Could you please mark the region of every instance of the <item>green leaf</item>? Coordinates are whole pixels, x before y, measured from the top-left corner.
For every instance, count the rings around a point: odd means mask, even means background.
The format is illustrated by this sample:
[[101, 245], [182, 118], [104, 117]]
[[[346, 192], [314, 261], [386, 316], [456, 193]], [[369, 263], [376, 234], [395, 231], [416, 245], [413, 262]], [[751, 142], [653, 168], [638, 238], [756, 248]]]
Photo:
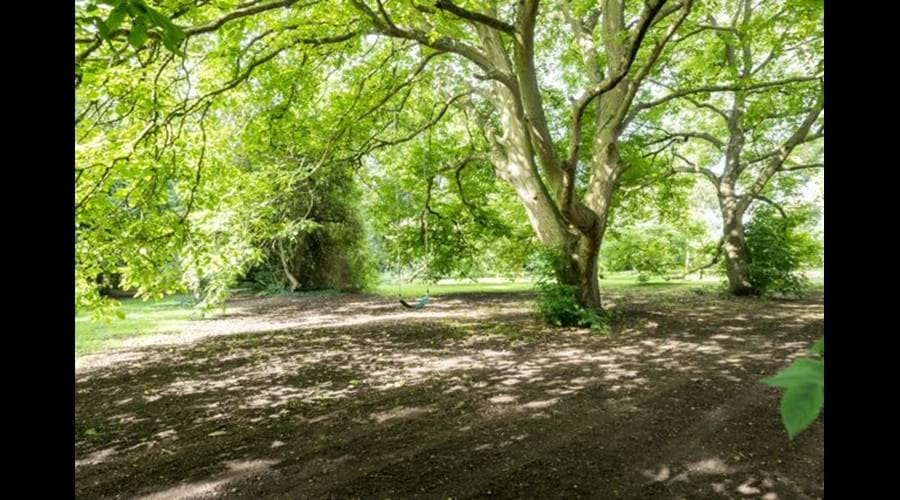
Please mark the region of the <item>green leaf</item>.
[[145, 22], [143, 17], [140, 17], [135, 19], [135, 20], [128, 38], [129, 44], [136, 48], [142, 48], [148, 37]]
[[797, 360], [791, 365], [774, 376], [763, 381], [769, 385], [788, 389], [792, 387], [808, 383], [824, 385], [824, 362], [820, 360], [815, 360], [806, 358], [802, 358]]
[[179, 49], [179, 46], [181, 39], [175, 39], [170, 36], [168, 32], [164, 32], [162, 37], [163, 45], [170, 51], [182, 57], [186, 57], [185, 53]]
[[824, 390], [823, 385], [808, 383], [794, 386], [787, 390], [782, 398], [781, 407], [782, 419], [789, 435], [792, 439], [800, 432], [807, 428], [816, 419], [824, 405]]
[[112, 31], [118, 28], [121, 24], [125, 17], [127, 10], [124, 4], [120, 4], [120, 5], [111, 11], [105, 23], [109, 31]]
[[133, 7], [143, 13], [147, 13], [151, 9], [142, 1], [144, 0], [131, 0], [128, 4], [135, 6]]
[[805, 358], [801, 358], [774, 376], [763, 381], [769, 385], [787, 389], [781, 401], [781, 408], [782, 420], [791, 439], [811, 424], [816, 418], [824, 405], [824, 361]]
[[184, 39], [186, 35], [180, 28], [174, 25], [170, 25], [172, 26], [164, 29], [164, 37], [171, 39], [175, 44], [180, 44]]
[[167, 49], [176, 54], [185, 57], [184, 53], [180, 51], [178, 47], [186, 36], [183, 30], [172, 22], [168, 17], [149, 7], [146, 7], [146, 17], [150, 24], [162, 29], [162, 34], [161, 36], [163, 44]]
[[109, 39], [109, 29], [106, 24], [101, 18], [93, 17], [94, 23], [102, 39]]
[[85, 436], [95, 436], [99, 434], [99, 433], [95, 428], [91, 428], [85, 431]]
[[152, 24], [163, 29], [166, 35], [174, 39], [179, 42], [184, 39], [185, 35], [182, 29], [176, 25], [166, 16], [153, 9], [148, 7], [147, 10], [147, 16]]

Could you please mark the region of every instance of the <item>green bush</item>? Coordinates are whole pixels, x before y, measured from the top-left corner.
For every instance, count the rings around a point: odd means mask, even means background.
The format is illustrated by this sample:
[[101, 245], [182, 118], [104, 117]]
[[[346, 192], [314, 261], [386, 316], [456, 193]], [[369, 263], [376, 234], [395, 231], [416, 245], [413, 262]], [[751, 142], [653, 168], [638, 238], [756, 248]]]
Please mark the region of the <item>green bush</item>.
[[537, 296], [535, 307], [545, 321], [549, 324], [562, 327], [576, 326], [581, 327], [588, 327], [599, 330], [605, 329], [605, 318], [597, 311], [581, 306], [576, 300], [576, 286], [559, 283], [559, 277], [565, 273], [566, 264], [562, 250], [553, 248], [546, 248], [538, 253], [536, 258], [532, 265], [533, 271], [537, 278], [536, 285]]
[[820, 252], [821, 246], [816, 244], [808, 233], [798, 230], [806, 221], [808, 214], [802, 211], [790, 212], [785, 218], [773, 208], [767, 205], [755, 210], [751, 221], [747, 224], [745, 232], [747, 246], [751, 257], [750, 268], [750, 281], [761, 294], [782, 293], [799, 293], [808, 285], [808, 281], [801, 271], [802, 265], [816, 261], [816, 253]]

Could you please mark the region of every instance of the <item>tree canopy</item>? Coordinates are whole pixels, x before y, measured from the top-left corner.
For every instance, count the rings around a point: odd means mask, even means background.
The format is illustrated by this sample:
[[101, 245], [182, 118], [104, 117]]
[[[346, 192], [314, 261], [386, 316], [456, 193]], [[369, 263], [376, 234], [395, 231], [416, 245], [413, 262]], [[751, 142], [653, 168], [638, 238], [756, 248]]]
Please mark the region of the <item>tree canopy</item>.
[[[113, 304], [100, 292], [112, 284], [150, 297], [189, 289], [209, 305], [219, 303], [237, 281], [251, 277], [284, 287], [365, 287], [377, 270], [427, 278], [521, 273], [538, 244], [562, 248], [558, 280], [573, 287], [579, 304], [599, 310], [598, 259], [605, 236], [626, 235], [652, 216], [668, 244], [702, 253], [711, 246], [696, 227], [678, 221], [690, 216], [695, 177], [714, 186], [722, 220], [722, 243], [734, 292], [752, 288], [742, 217], [753, 202], [782, 207], [823, 167], [824, 80], [821, 2], [809, 1], [592, 1], [248, 0], [75, 1], [75, 165], [76, 305], [102, 312]], [[645, 257], [642, 265], [678, 261]], [[651, 235], [639, 229], [631, 243]]]

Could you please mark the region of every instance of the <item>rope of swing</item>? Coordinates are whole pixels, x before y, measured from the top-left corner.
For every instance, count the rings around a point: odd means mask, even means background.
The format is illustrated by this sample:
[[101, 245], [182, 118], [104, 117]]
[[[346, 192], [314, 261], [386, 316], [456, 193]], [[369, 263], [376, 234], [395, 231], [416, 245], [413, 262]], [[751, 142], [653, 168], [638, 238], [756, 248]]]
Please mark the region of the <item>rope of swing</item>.
[[[426, 297], [430, 297], [429, 265], [430, 257], [430, 253], [428, 233], [428, 212], [427, 207], [424, 213], [423, 225], [424, 235], [425, 265], [424, 266], [424, 274], [426, 282]], [[432, 137], [431, 128], [428, 129], [427, 147], [422, 164], [423, 178], [427, 181], [426, 163], [431, 159], [428, 156], [431, 150], [431, 141]]]
[[[428, 214], [426, 209], [423, 213], [423, 234], [425, 255], [424, 272], [426, 279], [426, 297], [430, 296], [430, 284], [428, 280], [430, 260], [430, 247], [428, 225]], [[398, 298], [402, 298], [402, 283], [401, 260], [401, 246], [398, 240], [396, 256], [396, 272], [398, 292]], [[423, 179], [427, 178], [426, 164], [428, 160], [428, 154], [431, 150], [432, 136], [431, 131], [429, 128], [427, 142], [427, 148], [423, 155], [422, 167]], [[400, 203], [400, 196], [398, 191], [395, 197], [398, 207]], [[397, 129], [397, 120], [395, 114], [394, 124]]]
[[[400, 232], [400, 225], [398, 222], [397, 229], [397, 240], [396, 274], [398, 293], [398, 298], [402, 299], [402, 292], [401, 257], [401, 246], [402, 240]], [[396, 135], [398, 128], [398, 113], [394, 113], [394, 131]], [[395, 192], [396, 206], [400, 206], [401, 199], [399, 190]]]

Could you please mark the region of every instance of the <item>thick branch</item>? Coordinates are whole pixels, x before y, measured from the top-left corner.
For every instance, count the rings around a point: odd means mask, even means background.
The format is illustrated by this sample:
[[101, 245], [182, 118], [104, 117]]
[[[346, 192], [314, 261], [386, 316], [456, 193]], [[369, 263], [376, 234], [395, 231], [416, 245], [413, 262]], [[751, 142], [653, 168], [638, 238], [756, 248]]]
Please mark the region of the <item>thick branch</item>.
[[380, 147], [396, 145], [411, 140], [423, 132], [427, 130], [439, 122], [451, 105], [456, 101], [472, 93], [468, 91], [453, 96], [447, 103], [445, 103], [434, 119], [430, 120], [423, 125], [406, 136], [402, 137], [398, 139], [390, 140], [374, 139], [379, 145], [371, 148], [370, 151]]
[[661, 18], [679, 9], [683, 9], [678, 19], [668, 27], [669, 28], [662, 37], [658, 39], [646, 61], [632, 81], [632, 89], [629, 96], [629, 101], [633, 98], [641, 81], [647, 76], [671, 38], [691, 12], [693, 5], [693, 0], [687, 0], [682, 4], [676, 4], [670, 12], [664, 15], [662, 13], [657, 17]]
[[663, 6], [666, 0], [660, 0], [655, 4], [646, 8], [639, 21], [637, 30], [629, 46], [629, 50], [624, 64], [618, 71], [589, 90], [576, 101], [573, 107], [572, 120], [569, 129], [569, 157], [564, 166], [569, 177], [574, 181], [574, 170], [577, 163], [581, 139], [581, 132], [583, 115], [588, 105], [595, 99], [614, 88], [620, 81], [626, 77], [633, 64], [641, 44], [654, 18]]
[[782, 171], [793, 171], [798, 170], [809, 169], [824, 168], [824, 163], [811, 163], [813, 164], [808, 164], [794, 165], [787, 167], [782, 166], [779, 170]]
[[484, 14], [464, 9], [456, 5], [450, 0], [435, 0], [435, 8], [448, 12], [460, 18], [475, 22], [489, 27], [511, 35], [515, 32], [514, 26]]
[[523, 8], [519, 12], [517, 23], [516, 43], [514, 52], [520, 95], [526, 119], [526, 125], [536, 147], [541, 161], [548, 173], [548, 177], [555, 182], [554, 189], [559, 189], [562, 178], [562, 170], [559, 164], [553, 142], [546, 119], [534, 64], [534, 35], [535, 23], [538, 10], [538, 0], [524, 0]]
[[445, 54], [445, 52], [437, 51], [426, 55], [417, 67], [411, 72], [409, 77], [390, 91], [370, 109], [358, 117], [358, 121], [368, 116], [376, 111], [394, 96], [399, 91], [415, 82], [416, 77], [422, 72], [433, 58], [440, 55]]
[[499, 81], [508, 86], [513, 86], [510, 76], [501, 71], [477, 48], [459, 40], [444, 36], [431, 39], [427, 33], [416, 29], [404, 29], [394, 24], [379, 2], [380, 14], [375, 12], [362, 0], [350, 0], [355, 7], [372, 21], [376, 29], [380, 32], [391, 37], [411, 40], [432, 48], [457, 54], [469, 60], [485, 71], [488, 77]]
[[[278, 0], [265, 3], [251, 2], [211, 22], [204, 25], [184, 29], [183, 31], [186, 37], [212, 32], [218, 29], [228, 22], [279, 8], [287, 8], [300, 0]], [[90, 47], [76, 57], [76, 62], [80, 62], [103, 42], [98, 33]], [[130, 29], [117, 29], [110, 32], [108, 38], [113, 39], [129, 37]], [[93, 39], [76, 38], [75, 43], [88, 43]], [[154, 32], [148, 32], [147, 37], [159, 40], [159, 35]], [[318, 3], [322, 0], [315, 0], [301, 6], [307, 7]]]
[[787, 215], [783, 208], [777, 203], [771, 199], [767, 197], [758, 194], [753, 196], [754, 199], [762, 201], [772, 206], [779, 211], [782, 218], [787, 219]]
[[701, 139], [710, 143], [721, 151], [725, 146], [723, 142], [711, 134], [702, 132], [674, 132], [666, 135], [647, 144], [647, 146], [667, 141], [673, 138], [682, 138], [686, 140], [690, 138]]
[[718, 242], [716, 248], [716, 252], [710, 262], [704, 265], [685, 272], [686, 276], [700, 271], [711, 267], [717, 264], [721, 257], [724, 244], [724, 238], [721, 238]]
[[[225, 15], [220, 18], [205, 25], [185, 29], [184, 32], [187, 37], [200, 34], [214, 31], [230, 21], [257, 14], [263, 12], [276, 9], [289, 7], [300, 0], [278, 0], [276, 1], [259, 4], [254, 4], [244, 8], [240, 8]], [[319, 3], [319, 0], [317, 0], [301, 6], [306, 7]]]
[[719, 179], [712, 171], [707, 168], [701, 168], [695, 165], [690, 167], [673, 167], [672, 171], [676, 173], [688, 173], [699, 174], [703, 175], [709, 179], [715, 186], [719, 186]]

